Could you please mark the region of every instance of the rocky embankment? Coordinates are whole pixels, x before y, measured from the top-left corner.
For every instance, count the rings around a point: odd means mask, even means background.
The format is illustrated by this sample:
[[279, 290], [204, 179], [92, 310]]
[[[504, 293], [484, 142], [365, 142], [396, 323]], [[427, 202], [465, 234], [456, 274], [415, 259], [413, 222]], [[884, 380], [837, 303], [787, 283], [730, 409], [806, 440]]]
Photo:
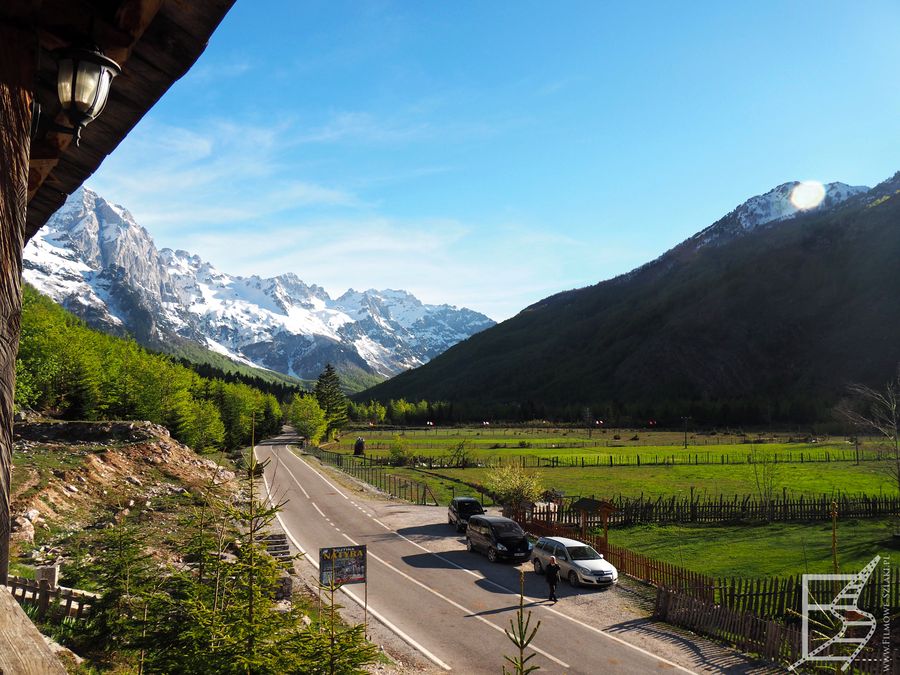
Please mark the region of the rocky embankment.
[[64, 556], [65, 538], [80, 530], [110, 527], [129, 518], [152, 522], [153, 529], [162, 530], [174, 524], [178, 511], [208, 488], [236, 495], [238, 486], [233, 472], [220, 466], [211, 458], [201, 456], [172, 438], [164, 427], [146, 422], [27, 422], [15, 424], [14, 435], [12, 502], [14, 548], [21, 562], [35, 564], [53, 563]]

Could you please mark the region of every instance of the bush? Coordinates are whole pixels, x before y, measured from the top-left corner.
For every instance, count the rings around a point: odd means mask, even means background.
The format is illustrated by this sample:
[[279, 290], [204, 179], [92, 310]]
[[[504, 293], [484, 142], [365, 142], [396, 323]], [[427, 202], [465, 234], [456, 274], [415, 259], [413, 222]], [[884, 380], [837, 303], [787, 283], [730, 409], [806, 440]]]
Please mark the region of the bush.
[[392, 439], [389, 449], [389, 462], [391, 466], [400, 467], [412, 464], [414, 458], [409, 450], [407, 441], [402, 437], [395, 435]]
[[529, 472], [518, 466], [504, 466], [492, 470], [486, 475], [485, 486], [497, 502], [517, 510], [540, 499], [543, 490], [540, 474], [533, 472]]

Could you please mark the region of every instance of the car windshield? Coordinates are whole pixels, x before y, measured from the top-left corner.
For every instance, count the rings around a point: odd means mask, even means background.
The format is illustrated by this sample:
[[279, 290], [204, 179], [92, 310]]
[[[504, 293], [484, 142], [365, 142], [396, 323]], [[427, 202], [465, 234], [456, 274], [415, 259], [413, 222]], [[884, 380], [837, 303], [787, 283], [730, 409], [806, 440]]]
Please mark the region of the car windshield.
[[567, 547], [567, 551], [571, 559], [575, 561], [584, 560], [595, 560], [600, 559], [603, 557], [591, 547], [586, 545], [578, 546]]
[[475, 501], [466, 501], [462, 502], [459, 502], [458, 507], [459, 510], [465, 512], [475, 512], [479, 513], [483, 512], [481, 505]]
[[493, 523], [492, 528], [497, 535], [507, 535], [511, 534], [520, 536], [525, 534], [519, 525], [513, 522], [500, 522], [498, 523]]

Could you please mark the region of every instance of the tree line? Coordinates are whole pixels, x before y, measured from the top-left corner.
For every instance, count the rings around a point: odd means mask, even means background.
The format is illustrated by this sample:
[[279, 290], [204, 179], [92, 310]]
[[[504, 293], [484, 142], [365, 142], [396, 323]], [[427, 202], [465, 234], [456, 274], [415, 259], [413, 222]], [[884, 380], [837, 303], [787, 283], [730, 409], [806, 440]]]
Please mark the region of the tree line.
[[431, 422], [437, 425], [479, 424], [483, 421], [502, 421], [520, 423], [548, 420], [558, 423], [594, 426], [599, 422], [606, 427], [635, 428], [648, 427], [681, 429], [686, 416], [694, 427], [740, 426], [747, 425], [777, 426], [807, 424], [822, 428], [843, 428], [835, 423], [833, 403], [822, 400], [804, 400], [787, 398], [768, 400], [757, 399], [677, 400], [650, 403], [638, 401], [597, 401], [590, 404], [557, 404], [527, 400], [523, 402], [491, 403], [472, 401], [408, 401], [404, 399], [362, 400], [363, 392], [350, 401], [348, 410], [349, 420], [359, 424], [383, 424], [421, 426]]
[[146, 420], [166, 426], [175, 438], [199, 452], [221, 449], [235, 449], [250, 443], [254, 423], [256, 436], [272, 435], [280, 430], [283, 414], [276, 396], [243, 383], [203, 377], [192, 369], [174, 361], [171, 357], [150, 352], [131, 339], [117, 338], [88, 328], [82, 321], [26, 285], [23, 292], [22, 327], [16, 369], [15, 403], [18, 409], [34, 409], [69, 420], [128, 419]]

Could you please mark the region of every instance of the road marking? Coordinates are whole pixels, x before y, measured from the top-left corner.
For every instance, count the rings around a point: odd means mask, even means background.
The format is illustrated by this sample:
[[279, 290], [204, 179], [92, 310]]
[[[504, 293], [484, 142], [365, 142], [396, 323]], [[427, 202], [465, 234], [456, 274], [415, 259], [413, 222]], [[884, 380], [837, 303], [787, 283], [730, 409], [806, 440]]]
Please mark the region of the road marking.
[[311, 504], [321, 516], [327, 520], [329, 520], [325, 513], [320, 509], [316, 503], [311, 501]]
[[[342, 586], [339, 590], [344, 593], [360, 606], [364, 608], [388, 629], [435, 664], [447, 671], [452, 671], [451, 667], [385, 617], [373, 607]], [[318, 571], [319, 569], [318, 561], [309, 556], [301, 545], [292, 534], [280, 513], [276, 513], [276, 518], [287, 536], [308, 562]], [[269, 502], [273, 504], [270, 487], [264, 473], [263, 478]]]
[[293, 455], [307, 466], [312, 471], [318, 476], [338, 494], [349, 501], [349, 497], [345, 494], [337, 487], [326, 478], [321, 473], [317, 471], [308, 463], [301, 457], [295, 454]]
[[[537, 605], [545, 610], [627, 647], [683, 672], [695, 675], [695, 671], [690, 670], [674, 662], [659, 656], [609, 633], [545, 605]], [[420, 549], [465, 572], [513, 595], [517, 593], [501, 584], [490, 579], [483, 575], [467, 569], [395, 531], [376, 518], [372, 518], [377, 523], [397, 536]], [[471, 614], [473, 613], [401, 571], [369, 552], [369, 555], [410, 580], [458, 607]], [[334, 485], [300, 457], [296, 457], [325, 481], [329, 485], [336, 490]], [[491, 623], [482, 617], [476, 617], [497, 630], [504, 630]], [[541, 602], [541, 601], [525, 596], [529, 602]], [[548, 658], [561, 663], [553, 657], [545, 654]], [[288, 470], [292, 478], [297, 481], [296, 477]]]
[[[475, 612], [467, 608], [404, 572], [385, 560], [368, 550], [368, 556], [383, 564], [391, 570], [424, 589], [472, 617], [500, 632], [505, 634], [505, 629], [489, 621]], [[570, 668], [570, 665], [564, 662], [543, 650], [531, 644], [530, 648], [539, 654], [565, 668]]]

